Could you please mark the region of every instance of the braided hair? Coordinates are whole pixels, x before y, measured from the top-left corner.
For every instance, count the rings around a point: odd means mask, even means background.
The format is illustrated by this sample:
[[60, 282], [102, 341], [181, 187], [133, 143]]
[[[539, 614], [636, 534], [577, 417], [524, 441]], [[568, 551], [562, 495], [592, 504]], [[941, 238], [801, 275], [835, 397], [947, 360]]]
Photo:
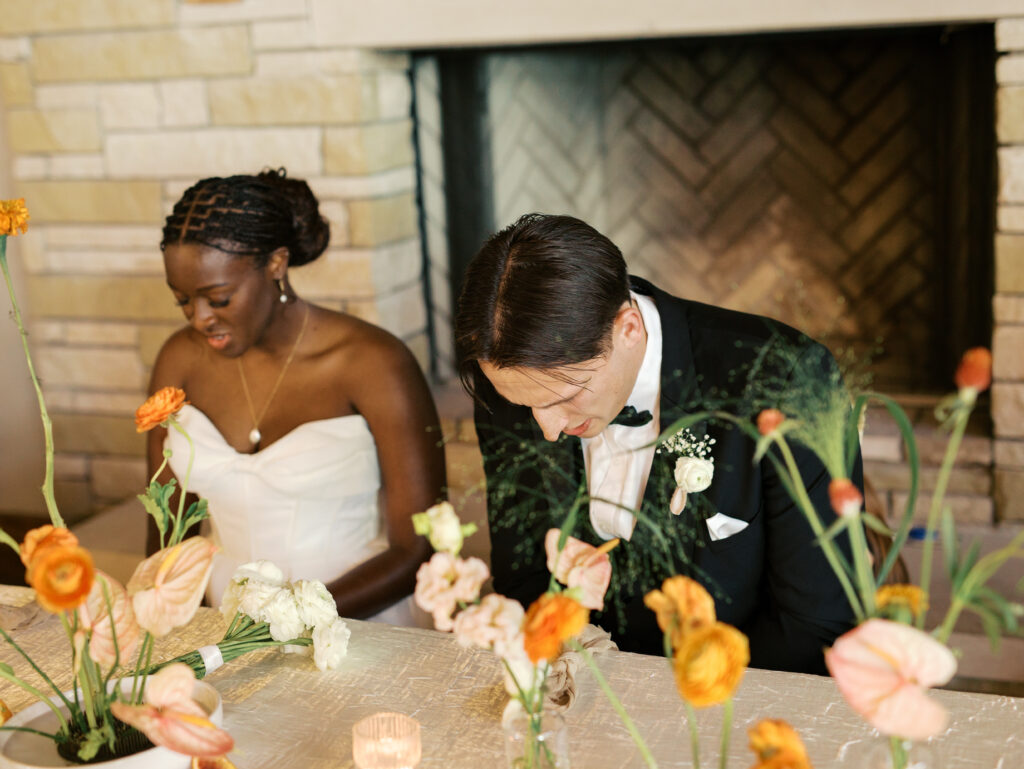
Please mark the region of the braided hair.
[[318, 201], [305, 181], [287, 178], [285, 169], [265, 170], [257, 175], [237, 175], [229, 177], [213, 177], [201, 180], [187, 190], [166, 219], [162, 234], [161, 251], [168, 246], [190, 243], [209, 246], [230, 254], [252, 258], [258, 268], [265, 266], [274, 251], [282, 247], [289, 249], [289, 266], [301, 266], [318, 258], [326, 248], [329, 240], [329, 223], [320, 215]]

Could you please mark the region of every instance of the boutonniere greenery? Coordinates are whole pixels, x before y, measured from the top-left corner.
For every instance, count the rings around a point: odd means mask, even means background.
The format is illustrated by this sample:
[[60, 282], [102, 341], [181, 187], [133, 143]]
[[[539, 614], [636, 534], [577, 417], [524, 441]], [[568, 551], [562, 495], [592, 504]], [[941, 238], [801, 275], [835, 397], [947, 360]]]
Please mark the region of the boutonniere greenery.
[[711, 448], [717, 441], [706, 434], [700, 440], [687, 428], [683, 428], [665, 440], [657, 449], [657, 453], [667, 453], [675, 456], [674, 476], [676, 487], [670, 501], [670, 510], [675, 515], [679, 515], [685, 507], [688, 493], [703, 491], [710, 487], [714, 474], [714, 461]]

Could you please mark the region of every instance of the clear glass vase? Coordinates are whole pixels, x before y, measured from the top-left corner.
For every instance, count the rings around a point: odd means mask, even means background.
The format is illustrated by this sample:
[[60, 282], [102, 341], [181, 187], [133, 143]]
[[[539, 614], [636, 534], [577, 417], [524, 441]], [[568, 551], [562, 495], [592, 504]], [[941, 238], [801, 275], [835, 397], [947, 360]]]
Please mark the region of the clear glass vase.
[[841, 765], [846, 769], [941, 769], [942, 765], [940, 753], [935, 744], [885, 736], [881, 735], [864, 743], [850, 745], [848, 750], [841, 755]]
[[545, 711], [538, 715], [522, 713], [508, 720], [504, 725], [506, 758], [508, 769], [570, 769], [568, 731], [564, 718], [558, 713], [551, 711]]

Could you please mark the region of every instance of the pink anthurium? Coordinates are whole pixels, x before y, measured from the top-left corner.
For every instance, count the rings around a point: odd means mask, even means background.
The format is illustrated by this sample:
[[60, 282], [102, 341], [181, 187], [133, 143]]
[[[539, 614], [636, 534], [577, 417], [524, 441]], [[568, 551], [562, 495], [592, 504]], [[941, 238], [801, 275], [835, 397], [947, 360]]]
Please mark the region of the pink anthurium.
[[911, 626], [884, 619], [871, 619], [840, 637], [825, 654], [826, 664], [840, 691], [851, 707], [884, 734], [916, 740], [928, 739], [940, 733], [948, 723], [948, 712], [925, 693], [928, 688], [947, 683], [957, 670], [956, 659], [949, 649], [931, 636]]
[[212, 569], [212, 558], [217, 549], [213, 543], [201, 536], [195, 536], [173, 546], [161, 550], [140, 563], [127, 586], [137, 621], [141, 627], [159, 638], [174, 628], [189, 623], [197, 610]]
[[581, 591], [580, 604], [586, 608], [594, 610], [602, 610], [604, 597], [610, 582], [611, 574], [611, 565], [608, 552], [618, 544], [618, 539], [610, 540], [597, 548], [573, 537], [568, 537], [562, 550], [558, 552], [559, 529], [551, 529], [546, 533], [545, 544], [548, 568], [558, 581], [571, 589], [576, 588]]
[[192, 698], [195, 679], [193, 671], [182, 663], [175, 663], [164, 668], [149, 678], [144, 695], [144, 704], [134, 705], [118, 702], [111, 703], [111, 711], [120, 720], [140, 730], [155, 744], [183, 754], [201, 757], [222, 756], [234, 748], [233, 738], [210, 721], [205, 712]]
[[[85, 602], [78, 609], [79, 623], [74, 646], [80, 651], [87, 635], [89, 640], [89, 656], [101, 666], [110, 667], [119, 659], [122, 664], [130, 664], [139, 644], [140, 628], [136, 620], [132, 606], [125, 589], [117, 580], [97, 569], [92, 588]], [[118, 652], [115, 655], [115, 633]], [[109, 608], [107, 601], [108, 593], [110, 600]], [[110, 607], [113, 611], [113, 622], [111, 616]]]

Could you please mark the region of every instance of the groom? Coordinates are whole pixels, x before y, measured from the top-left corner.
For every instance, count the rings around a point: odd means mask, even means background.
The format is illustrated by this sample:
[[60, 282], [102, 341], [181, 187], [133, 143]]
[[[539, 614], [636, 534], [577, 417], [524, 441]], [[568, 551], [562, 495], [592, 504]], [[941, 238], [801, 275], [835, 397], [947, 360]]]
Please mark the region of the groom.
[[[613, 572], [603, 611], [594, 616], [624, 650], [662, 654], [662, 634], [642, 597], [669, 576], [682, 573], [700, 581], [714, 597], [719, 619], [740, 628], [750, 639], [752, 666], [825, 674], [823, 648], [852, 626], [852, 611], [803, 514], [792, 501], [770, 457], [754, 462], [755, 442], [724, 420], [699, 421], [655, 448], [658, 434], [689, 414], [719, 409], [751, 420], [763, 407], [780, 407], [789, 417], [823, 408], [840, 382], [832, 357], [823, 347], [783, 324], [670, 296], [644, 280], [629, 276], [619, 248], [587, 224], [572, 217], [531, 214], [492, 236], [469, 264], [459, 303], [455, 330], [460, 376], [477, 403], [475, 419], [485, 467], [495, 590], [527, 605], [547, 589], [549, 577], [543, 544], [546, 531], [573, 516], [572, 535], [596, 545], [615, 536], [623, 540], [611, 553]], [[792, 445], [802, 479], [826, 528], [836, 519], [828, 500], [829, 475], [811, 451]], [[689, 494], [683, 496], [673, 472], [680, 456], [690, 465]], [[859, 452], [852, 479], [862, 486]], [[849, 544], [844, 534], [839, 542], [849, 560]]]

